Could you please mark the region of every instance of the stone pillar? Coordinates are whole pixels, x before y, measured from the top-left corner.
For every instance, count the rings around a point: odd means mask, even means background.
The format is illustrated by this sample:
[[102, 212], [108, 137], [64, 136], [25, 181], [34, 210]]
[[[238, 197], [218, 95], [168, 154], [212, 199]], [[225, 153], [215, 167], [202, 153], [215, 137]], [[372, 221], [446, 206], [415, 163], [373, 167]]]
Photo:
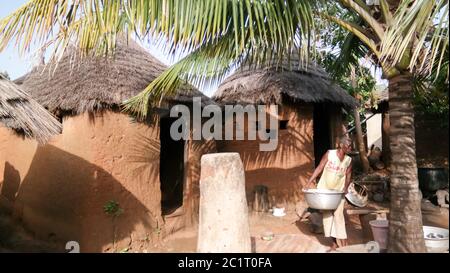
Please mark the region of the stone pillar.
[[216, 153], [203, 155], [201, 161], [200, 194], [199, 217], [199, 230], [197, 251], [203, 253], [208, 252], [225, 253], [223, 252], [240, 253], [247, 253], [251, 252], [251, 242], [248, 217], [248, 208], [245, 190], [245, 175], [242, 162], [238, 153]]

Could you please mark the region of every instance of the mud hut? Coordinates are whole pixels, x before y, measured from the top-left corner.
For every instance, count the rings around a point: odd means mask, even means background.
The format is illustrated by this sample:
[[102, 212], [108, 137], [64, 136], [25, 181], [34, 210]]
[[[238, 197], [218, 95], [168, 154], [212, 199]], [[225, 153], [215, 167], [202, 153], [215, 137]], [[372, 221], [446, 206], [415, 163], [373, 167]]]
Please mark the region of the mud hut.
[[78, 59], [71, 54], [64, 56], [57, 66], [39, 66], [16, 82], [42, 105], [61, 119], [63, 126], [62, 134], [52, 138], [46, 146], [38, 147], [34, 141], [21, 139], [4, 130], [0, 131], [0, 154], [2, 181], [0, 198], [4, 207], [40, 238], [57, 242], [77, 241], [83, 251], [94, 252], [130, 249], [137, 251], [153, 246], [163, 236], [195, 221], [197, 213], [199, 166], [201, 154], [216, 150], [213, 142], [183, 140], [175, 141], [169, 137], [169, 128], [174, 119], [168, 116], [168, 106], [179, 103], [190, 105], [193, 96], [201, 96], [204, 106], [212, 101], [191, 86], [182, 86], [176, 95], [167, 99], [164, 108], [153, 108], [146, 122], [138, 122], [132, 117], [121, 112], [119, 106], [123, 101], [139, 93], [165, 69], [164, 65], [135, 43], [120, 41], [113, 58], [99, 58], [91, 57]]
[[17, 134], [36, 139], [40, 143], [42, 144], [49, 140], [50, 137], [61, 132], [61, 124], [56, 119], [56, 118], [47, 111], [18, 86], [9, 80], [0, 72], [0, 124], [15, 131]]
[[276, 118], [278, 122], [278, 145], [274, 151], [261, 152], [258, 144], [262, 141], [240, 140], [228, 140], [218, 143], [218, 150], [225, 152], [239, 152], [245, 167], [247, 197], [251, 206], [254, 201], [255, 189], [262, 185], [268, 189], [268, 198], [271, 206], [283, 206], [291, 209], [302, 198], [301, 189], [326, 151], [335, 147], [336, 140], [344, 134], [343, 109], [355, 107], [356, 101], [337, 85], [333, 84], [330, 78], [322, 68], [312, 65], [305, 68], [298, 63], [291, 62], [290, 66], [286, 62], [278, 66], [267, 66], [256, 70], [242, 68], [225, 80], [219, 87], [212, 99], [221, 104], [251, 104], [278, 105], [278, 114]]

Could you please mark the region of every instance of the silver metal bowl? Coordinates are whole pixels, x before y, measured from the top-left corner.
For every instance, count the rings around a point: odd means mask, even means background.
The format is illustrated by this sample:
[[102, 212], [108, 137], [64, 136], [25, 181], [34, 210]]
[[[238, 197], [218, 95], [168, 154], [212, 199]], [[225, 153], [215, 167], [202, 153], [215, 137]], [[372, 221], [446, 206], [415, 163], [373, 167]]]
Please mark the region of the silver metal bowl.
[[362, 185], [355, 183], [351, 183], [348, 189], [348, 193], [345, 196], [348, 201], [352, 204], [358, 207], [363, 207], [367, 206], [368, 202], [368, 191], [366, 187]]
[[423, 228], [425, 243], [428, 252], [444, 252], [448, 251], [449, 247], [449, 230], [447, 229], [437, 227], [427, 226], [423, 226]]
[[322, 210], [335, 210], [339, 205], [343, 197], [344, 192], [332, 190], [320, 189], [308, 189], [303, 191], [305, 195], [305, 199], [310, 208]]

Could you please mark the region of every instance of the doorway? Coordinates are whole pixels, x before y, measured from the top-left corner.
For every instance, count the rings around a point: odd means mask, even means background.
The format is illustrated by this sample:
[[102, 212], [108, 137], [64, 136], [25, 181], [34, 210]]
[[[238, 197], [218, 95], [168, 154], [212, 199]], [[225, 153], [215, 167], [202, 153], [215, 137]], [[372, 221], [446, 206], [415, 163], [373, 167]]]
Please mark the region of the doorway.
[[160, 117], [160, 179], [161, 193], [161, 203], [162, 215], [168, 215], [183, 205], [184, 169], [184, 154], [185, 142], [183, 139], [175, 140], [170, 136], [170, 128], [172, 124], [178, 118], [164, 117]]
[[331, 141], [330, 118], [330, 113], [328, 108], [326, 104], [315, 104], [313, 114], [313, 130], [314, 146], [315, 168], [319, 165], [323, 155], [331, 148]]

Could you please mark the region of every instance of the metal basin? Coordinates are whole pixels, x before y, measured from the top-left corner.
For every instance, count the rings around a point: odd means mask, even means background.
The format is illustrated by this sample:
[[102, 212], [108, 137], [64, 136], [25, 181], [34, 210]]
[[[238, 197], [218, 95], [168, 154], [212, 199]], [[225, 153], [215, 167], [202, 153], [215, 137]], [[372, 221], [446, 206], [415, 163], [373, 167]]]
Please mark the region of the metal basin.
[[308, 189], [303, 191], [305, 195], [305, 199], [310, 208], [322, 210], [335, 210], [338, 206], [342, 199], [344, 194], [344, 192], [332, 190], [318, 189]]
[[429, 226], [423, 226], [423, 228], [425, 243], [428, 252], [432, 252], [436, 253], [437, 252], [439, 253], [448, 251], [449, 247], [449, 230], [447, 229]]
[[366, 187], [362, 185], [360, 185], [356, 183], [351, 183], [348, 189], [348, 192], [345, 196], [348, 201], [352, 204], [358, 207], [364, 207], [367, 205], [368, 201], [368, 192]]

